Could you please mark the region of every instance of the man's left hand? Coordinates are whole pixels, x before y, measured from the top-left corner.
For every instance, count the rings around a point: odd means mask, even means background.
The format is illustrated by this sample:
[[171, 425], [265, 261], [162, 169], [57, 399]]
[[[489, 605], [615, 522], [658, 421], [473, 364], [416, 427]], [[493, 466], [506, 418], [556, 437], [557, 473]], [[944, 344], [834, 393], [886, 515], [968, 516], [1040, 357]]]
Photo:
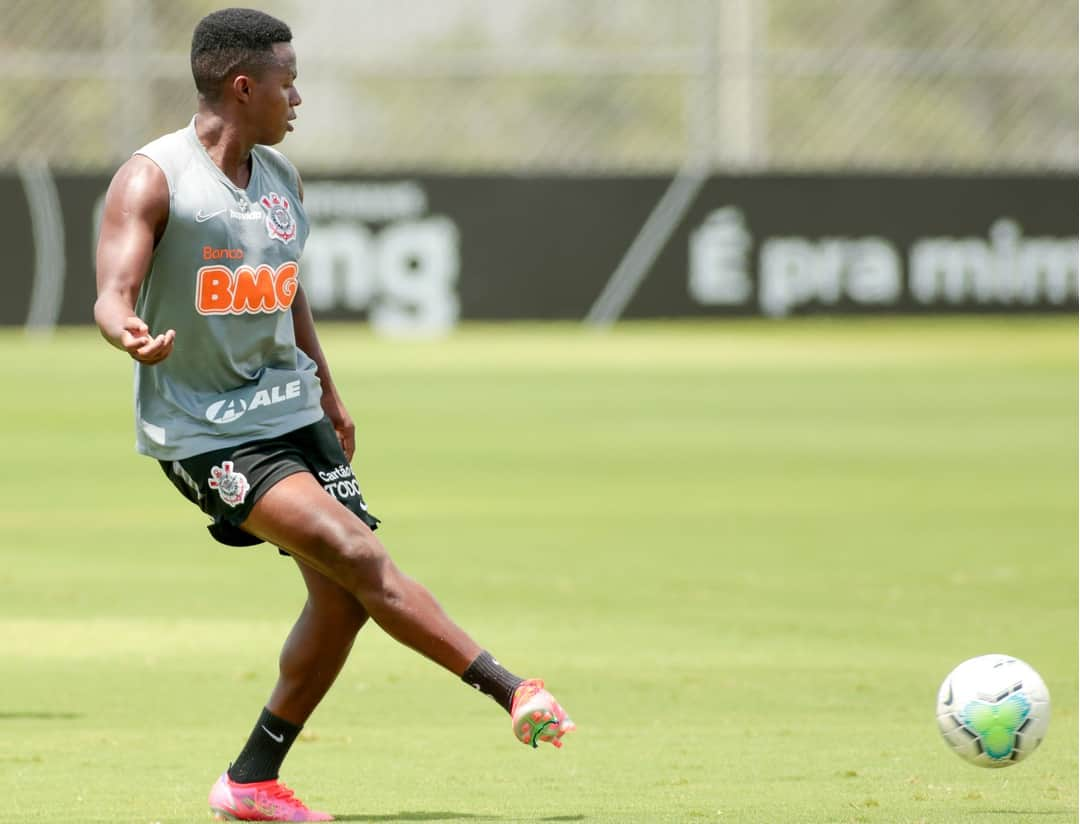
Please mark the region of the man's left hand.
[[322, 404], [324, 411], [331, 422], [347, 458], [351, 462], [355, 452], [355, 424], [339, 398], [324, 394]]

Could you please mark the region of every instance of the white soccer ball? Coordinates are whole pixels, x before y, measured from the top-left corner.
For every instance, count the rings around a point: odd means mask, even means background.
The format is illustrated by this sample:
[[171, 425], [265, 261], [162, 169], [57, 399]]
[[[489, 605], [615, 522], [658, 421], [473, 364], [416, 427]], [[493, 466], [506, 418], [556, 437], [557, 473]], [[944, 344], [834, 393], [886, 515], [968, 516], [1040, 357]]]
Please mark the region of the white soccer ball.
[[1050, 697], [1047, 687], [1037, 672], [1025, 662], [1007, 655], [989, 654], [964, 661], [947, 676], [939, 689], [936, 714], [939, 728], [949, 748], [966, 761], [981, 767], [1007, 767], [1026, 758], [1037, 748], [1046, 734], [1050, 718]]

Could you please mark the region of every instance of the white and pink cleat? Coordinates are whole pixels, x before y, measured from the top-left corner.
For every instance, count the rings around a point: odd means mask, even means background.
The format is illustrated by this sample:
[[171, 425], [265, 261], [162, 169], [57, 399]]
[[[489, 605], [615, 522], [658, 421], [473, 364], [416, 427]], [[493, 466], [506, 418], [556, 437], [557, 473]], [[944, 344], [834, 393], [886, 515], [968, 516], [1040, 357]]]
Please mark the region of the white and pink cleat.
[[514, 693], [511, 705], [512, 728], [515, 736], [521, 742], [536, 748], [539, 742], [550, 743], [557, 748], [561, 748], [563, 744], [561, 739], [566, 733], [575, 730], [576, 726], [561, 706], [544, 687], [544, 681], [537, 679], [529, 679], [519, 685]]
[[234, 782], [226, 774], [222, 775], [212, 788], [209, 797], [210, 810], [217, 820], [292, 822], [321, 822], [334, 820], [330, 814], [311, 810], [296, 797], [291, 790], [277, 780], [272, 780], [242, 784]]

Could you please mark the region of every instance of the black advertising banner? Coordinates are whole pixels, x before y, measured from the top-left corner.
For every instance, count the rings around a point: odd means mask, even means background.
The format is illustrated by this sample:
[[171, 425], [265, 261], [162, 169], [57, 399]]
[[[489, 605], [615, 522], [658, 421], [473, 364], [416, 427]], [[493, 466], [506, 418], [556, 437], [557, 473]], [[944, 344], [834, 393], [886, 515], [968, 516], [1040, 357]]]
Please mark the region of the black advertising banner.
[[4, 227], [3, 242], [9, 256], [7, 269], [2, 276], [5, 281], [5, 297], [0, 303], [0, 325], [22, 325], [35, 320], [44, 327], [57, 323], [72, 325], [93, 323], [93, 305], [95, 294], [94, 250], [96, 239], [95, 205], [102, 199], [109, 180], [104, 177], [76, 176], [52, 179], [45, 170], [28, 169], [21, 175], [0, 175], [0, 224]]
[[[387, 333], [430, 334], [449, 330], [461, 319], [584, 319], [611, 284], [620, 286], [615, 318], [757, 315], [779, 318], [810, 313], [1077, 311], [1077, 180], [1066, 176], [966, 177], [800, 176], [763, 175], [692, 180], [682, 209], [672, 209], [666, 198], [671, 178], [469, 177], [340, 177], [305, 180], [305, 202], [313, 228], [302, 261], [302, 281], [318, 317], [365, 320]], [[0, 177], [0, 214], [10, 250], [7, 299], [0, 304], [0, 324], [90, 323], [94, 291], [93, 240], [107, 176], [52, 177], [23, 173]], [[637, 271], [629, 280], [613, 277], [621, 266]]]
[[555, 178], [472, 177], [413, 180], [305, 181], [305, 201], [313, 229], [303, 263], [305, 288], [314, 308], [324, 316], [344, 318], [369, 308], [374, 326], [390, 331], [435, 330], [451, 315], [467, 319], [582, 319], [669, 182], [661, 178], [636, 180]]
[[[1077, 191], [1075, 178], [1001, 177], [748, 177], [708, 180], [626, 311], [625, 317], [756, 313], [776, 317], [812, 312], [892, 312], [1058, 310], [1075, 311], [1077, 304]], [[666, 288], [678, 281], [682, 289]]]
[[5, 284], [4, 299], [0, 301], [0, 325], [20, 325], [26, 322], [31, 302], [36, 270], [35, 247], [30, 203], [18, 177], [0, 177], [0, 223], [3, 227], [3, 241], [9, 262], [2, 276]]

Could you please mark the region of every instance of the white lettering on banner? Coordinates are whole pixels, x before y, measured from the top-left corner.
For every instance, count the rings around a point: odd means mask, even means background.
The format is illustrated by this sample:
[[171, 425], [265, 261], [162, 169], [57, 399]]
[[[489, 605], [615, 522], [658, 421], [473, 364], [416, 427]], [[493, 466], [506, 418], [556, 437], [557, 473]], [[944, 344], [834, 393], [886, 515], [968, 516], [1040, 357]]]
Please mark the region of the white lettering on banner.
[[749, 273], [750, 266], [749, 253], [753, 240], [746, 228], [744, 215], [738, 208], [726, 207], [714, 211], [707, 216], [705, 222], [690, 235], [690, 261], [689, 294], [702, 305], [737, 305], [745, 303], [751, 295], [753, 286]]
[[420, 184], [413, 181], [369, 182], [310, 181], [305, 184], [305, 212], [310, 220], [350, 218], [363, 221], [381, 222], [421, 217], [428, 208], [426, 193]]
[[413, 331], [435, 333], [447, 332], [456, 324], [460, 311], [456, 288], [460, 265], [458, 230], [451, 220], [444, 217], [433, 217], [421, 221], [391, 224], [382, 233], [376, 251], [376, 270], [384, 297], [372, 310], [372, 323], [377, 330], [390, 333]]
[[911, 253], [911, 292], [916, 301], [925, 304], [942, 301], [953, 304], [969, 301], [1004, 304], [1018, 303], [1030, 305], [1043, 301], [1060, 306], [1078, 292], [1078, 238], [1023, 238], [1021, 228], [1015, 221], [1005, 218], [994, 222], [989, 233], [989, 239], [944, 237], [923, 239], [913, 245]]
[[283, 384], [275, 385], [267, 389], [257, 390], [252, 397], [246, 400], [238, 398], [217, 401], [208, 406], [204, 416], [212, 423], [225, 424], [236, 420], [247, 412], [260, 407], [278, 404], [301, 397], [301, 381], [296, 380]]
[[766, 240], [762, 249], [759, 301], [763, 313], [770, 316], [785, 316], [795, 307], [813, 302], [834, 306], [843, 296], [861, 304], [895, 303], [901, 291], [900, 259], [892, 245], [884, 238], [868, 237], [859, 239], [827, 238], [817, 241], [801, 238], [777, 238]]
[[[1003, 217], [991, 225], [988, 237], [937, 237], [916, 239], [910, 248], [908, 280], [905, 284], [902, 253], [887, 239], [879, 236], [810, 238], [799, 236], [770, 237], [761, 242], [756, 295], [762, 314], [779, 318], [807, 305], [832, 306], [843, 300], [862, 306], [893, 306], [903, 300], [905, 285], [914, 301], [925, 305], [978, 303], [983, 305], [1040, 304], [1062, 305], [1078, 295], [1078, 238], [1024, 238], [1018, 222]], [[690, 236], [688, 286], [689, 296], [701, 305], [744, 305], [751, 300], [753, 284], [749, 274], [753, 239], [741, 209], [727, 207], [713, 211]]]
[[312, 307], [317, 310], [330, 310], [341, 307], [356, 311], [369, 309], [373, 327], [380, 332], [394, 334], [440, 334], [451, 330], [459, 318], [460, 306], [456, 290], [460, 266], [459, 235], [456, 225], [447, 217], [436, 216], [423, 219], [390, 223], [377, 233], [361, 223], [339, 222], [313, 225], [305, 251], [305, 291]]
[[304, 265], [305, 292], [312, 307], [318, 310], [327, 310], [339, 307], [355, 311], [367, 309], [374, 300], [376, 282], [373, 273], [372, 232], [364, 224], [337, 223], [313, 225], [305, 250]]

